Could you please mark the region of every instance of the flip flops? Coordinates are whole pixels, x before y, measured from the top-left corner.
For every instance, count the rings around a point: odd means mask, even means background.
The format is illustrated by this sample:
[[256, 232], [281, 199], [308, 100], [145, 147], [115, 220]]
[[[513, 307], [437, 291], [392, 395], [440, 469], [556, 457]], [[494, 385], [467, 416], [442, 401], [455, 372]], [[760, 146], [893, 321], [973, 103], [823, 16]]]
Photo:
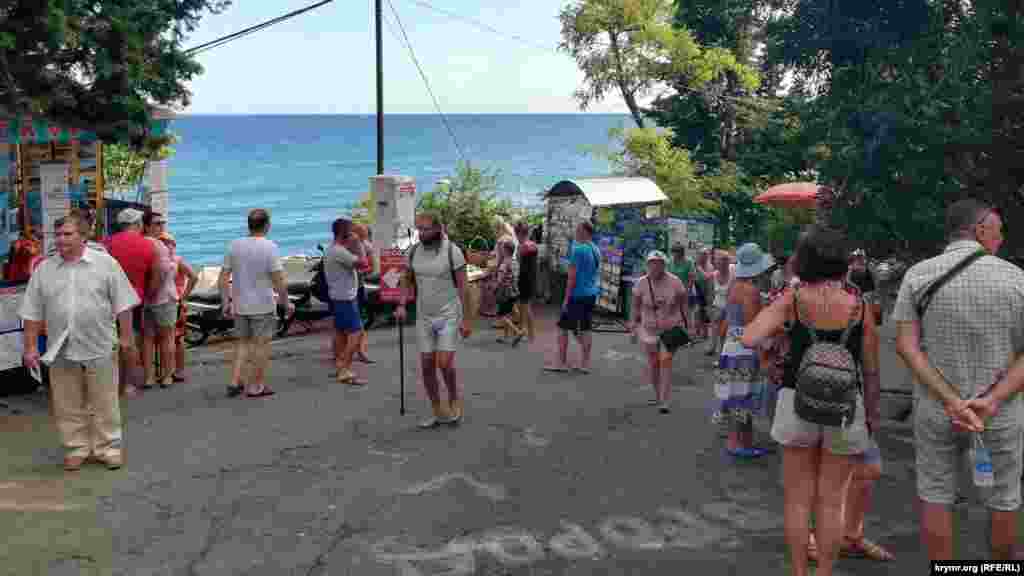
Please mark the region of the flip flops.
[[544, 371], [559, 373], [567, 373], [571, 370], [565, 366], [544, 366]]
[[764, 448], [750, 447], [748, 448], [730, 449], [726, 451], [733, 457], [741, 459], [755, 459], [772, 453]]
[[243, 385], [234, 386], [230, 385], [227, 388], [227, 392], [226, 394], [228, 398], [232, 398], [240, 396], [243, 393], [244, 387]]

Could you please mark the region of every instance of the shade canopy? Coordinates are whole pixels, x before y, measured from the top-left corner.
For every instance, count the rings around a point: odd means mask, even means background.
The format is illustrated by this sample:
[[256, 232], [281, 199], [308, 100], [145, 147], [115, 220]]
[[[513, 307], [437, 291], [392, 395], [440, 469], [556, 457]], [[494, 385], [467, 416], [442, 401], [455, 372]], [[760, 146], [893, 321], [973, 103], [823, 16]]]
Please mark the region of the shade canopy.
[[545, 197], [565, 197], [583, 195], [592, 207], [604, 207], [641, 204], [646, 205], [664, 203], [669, 199], [652, 180], [645, 178], [613, 177], [593, 178], [565, 180], [554, 185], [547, 193]]
[[820, 195], [830, 195], [831, 189], [812, 182], [794, 182], [777, 185], [770, 188], [753, 199], [756, 203], [780, 207], [799, 208], [806, 208], [813, 209], [817, 204]]

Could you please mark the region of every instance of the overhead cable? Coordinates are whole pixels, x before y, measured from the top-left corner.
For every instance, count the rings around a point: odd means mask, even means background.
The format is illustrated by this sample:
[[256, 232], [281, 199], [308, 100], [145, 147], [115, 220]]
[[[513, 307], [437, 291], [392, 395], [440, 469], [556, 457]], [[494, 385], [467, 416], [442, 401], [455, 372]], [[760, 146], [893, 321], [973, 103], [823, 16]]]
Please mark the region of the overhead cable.
[[390, 8], [398, 25], [400, 32], [404, 39], [404, 43], [409, 52], [410, 56], [422, 79], [428, 92], [432, 99], [436, 110], [452, 141], [461, 160], [467, 161], [458, 142], [457, 138], [440, 106], [439, 102], [434, 93], [430, 85], [429, 81], [420, 64], [409, 39], [403, 24], [391, 0], [387, 0]]
[[424, 0], [410, 0], [411, 2], [429, 10], [442, 14], [450, 18], [463, 21], [490, 33], [520, 42], [526, 45], [549, 52], [557, 51], [557, 47], [545, 45], [531, 41], [515, 34], [505, 33], [479, 20], [437, 7]]
[[334, 1], [335, 0], [322, 0], [320, 2], [253, 26], [240, 31], [194, 47], [184, 51], [185, 56], [194, 56], [240, 38], [311, 11], [321, 7]]

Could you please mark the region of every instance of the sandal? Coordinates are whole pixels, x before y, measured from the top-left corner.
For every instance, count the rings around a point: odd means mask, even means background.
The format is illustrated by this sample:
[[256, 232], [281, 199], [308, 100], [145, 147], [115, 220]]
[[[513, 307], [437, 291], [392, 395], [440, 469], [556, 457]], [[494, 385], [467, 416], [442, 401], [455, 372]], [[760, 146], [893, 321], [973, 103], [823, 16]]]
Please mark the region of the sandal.
[[239, 385], [235, 386], [229, 385], [227, 388], [227, 397], [232, 398], [237, 397], [241, 395], [244, 389], [244, 385]]
[[262, 390], [254, 394], [252, 393], [247, 393], [247, 397], [252, 398], [256, 398], [272, 396], [276, 393], [273, 390], [264, 386]]
[[564, 373], [569, 372], [569, 368], [565, 366], [559, 366], [544, 366], [544, 370], [549, 372]]
[[840, 556], [851, 558], [865, 558], [879, 562], [888, 562], [894, 560], [894, 555], [890, 552], [879, 545], [863, 537], [856, 539], [844, 538], [844, 543], [840, 551]]
[[731, 449], [727, 450], [730, 455], [736, 458], [745, 459], [755, 459], [771, 453], [767, 450], [762, 448], [752, 447], [747, 448]]

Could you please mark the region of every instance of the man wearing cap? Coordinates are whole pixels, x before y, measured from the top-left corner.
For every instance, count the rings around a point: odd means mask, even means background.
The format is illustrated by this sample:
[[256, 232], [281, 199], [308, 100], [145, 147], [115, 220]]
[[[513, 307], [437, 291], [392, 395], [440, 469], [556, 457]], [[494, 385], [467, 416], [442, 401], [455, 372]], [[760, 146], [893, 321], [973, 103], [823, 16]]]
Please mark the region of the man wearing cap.
[[[152, 242], [142, 235], [142, 212], [131, 208], [126, 208], [118, 214], [117, 221], [122, 230], [110, 238], [108, 250], [111, 256], [118, 262], [128, 278], [138, 297], [140, 305], [132, 310], [132, 325], [135, 330], [138, 349], [142, 346], [142, 331], [143, 321], [141, 303], [145, 298], [148, 285], [156, 286], [159, 280], [156, 249]], [[136, 362], [137, 356], [133, 358], [120, 357], [119, 388], [121, 394], [131, 396], [136, 394], [144, 376], [139, 374], [141, 366]]]

